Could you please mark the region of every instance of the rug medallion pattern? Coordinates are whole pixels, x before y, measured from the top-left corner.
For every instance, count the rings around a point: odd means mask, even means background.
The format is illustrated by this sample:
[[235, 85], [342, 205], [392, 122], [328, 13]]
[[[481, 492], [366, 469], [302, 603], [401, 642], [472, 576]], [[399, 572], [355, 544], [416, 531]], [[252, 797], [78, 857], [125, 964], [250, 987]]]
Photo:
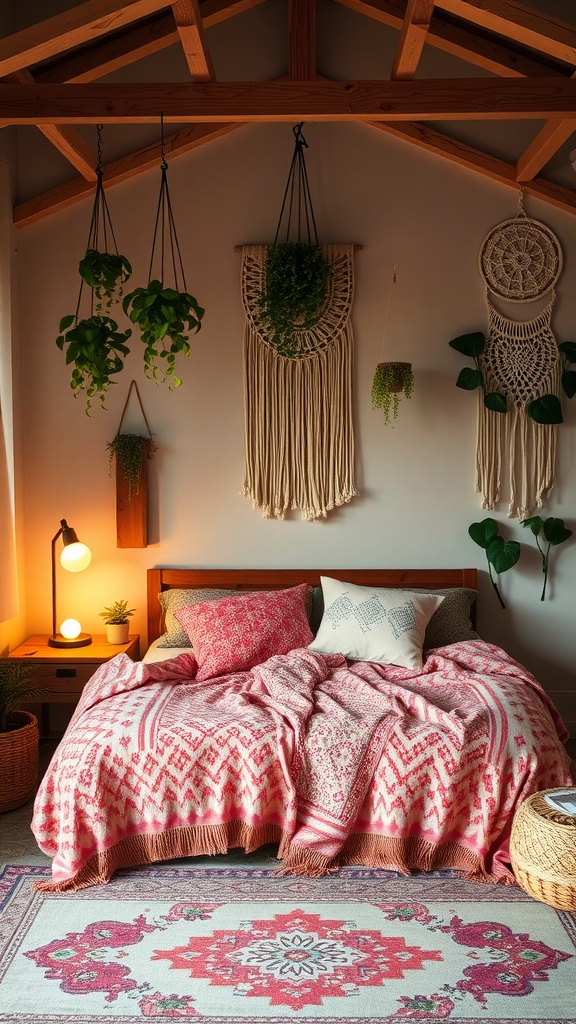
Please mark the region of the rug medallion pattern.
[[537, 903], [516, 887], [472, 884], [447, 871], [409, 877], [372, 869], [344, 868], [336, 875], [321, 879], [278, 877], [274, 868], [247, 868], [164, 866], [120, 872], [110, 884], [63, 895], [37, 893], [31, 882], [46, 875], [45, 868], [6, 867], [0, 877], [0, 1021], [15, 1024], [103, 1024], [175, 1018], [221, 1024], [309, 1022], [422, 1021], [576, 1024], [576, 917]]

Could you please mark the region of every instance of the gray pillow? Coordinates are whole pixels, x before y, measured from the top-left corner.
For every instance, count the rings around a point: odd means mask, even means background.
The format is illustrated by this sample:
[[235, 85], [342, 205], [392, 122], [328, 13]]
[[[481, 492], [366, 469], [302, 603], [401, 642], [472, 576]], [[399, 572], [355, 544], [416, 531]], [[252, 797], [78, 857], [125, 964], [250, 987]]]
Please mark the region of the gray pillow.
[[164, 614], [165, 630], [157, 646], [161, 648], [184, 647], [191, 647], [190, 638], [182, 626], [174, 616], [174, 612], [183, 607], [230, 596], [238, 592], [232, 590], [211, 588], [183, 589], [173, 588], [159, 593], [158, 598]]
[[[470, 608], [477, 595], [477, 591], [469, 588], [456, 588], [436, 589], [410, 587], [411, 592], [437, 594], [445, 598], [430, 620], [426, 629], [423, 648], [427, 649], [467, 640], [479, 639], [479, 635], [473, 629], [470, 618]], [[312, 620], [311, 624], [314, 634], [318, 630], [323, 614], [323, 599], [321, 587], [314, 587]]]

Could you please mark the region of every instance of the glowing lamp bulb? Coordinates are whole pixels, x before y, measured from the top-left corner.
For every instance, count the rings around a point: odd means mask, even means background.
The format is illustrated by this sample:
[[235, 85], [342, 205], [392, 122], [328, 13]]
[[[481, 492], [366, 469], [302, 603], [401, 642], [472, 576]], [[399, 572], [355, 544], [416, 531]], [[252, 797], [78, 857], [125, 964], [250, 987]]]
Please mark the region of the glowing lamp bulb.
[[81, 631], [81, 626], [80, 622], [72, 618], [68, 618], [61, 623], [60, 630], [62, 636], [69, 640], [77, 639]]
[[71, 572], [78, 572], [83, 570], [90, 564], [91, 558], [91, 552], [89, 548], [81, 542], [75, 542], [65, 546], [61, 552], [60, 560], [62, 567]]

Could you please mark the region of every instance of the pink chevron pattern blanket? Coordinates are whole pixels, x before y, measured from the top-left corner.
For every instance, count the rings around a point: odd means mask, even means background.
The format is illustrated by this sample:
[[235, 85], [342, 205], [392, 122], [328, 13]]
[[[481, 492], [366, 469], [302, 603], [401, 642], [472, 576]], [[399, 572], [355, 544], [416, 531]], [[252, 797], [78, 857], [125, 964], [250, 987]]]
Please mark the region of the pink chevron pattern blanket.
[[357, 662], [304, 649], [273, 657], [250, 671], [195, 682], [196, 663], [192, 654], [149, 665], [119, 655], [97, 670], [87, 686], [37, 795], [32, 827], [40, 848], [53, 858], [53, 879], [41, 885], [49, 891], [66, 891], [109, 880], [116, 868], [184, 856], [219, 853], [237, 846], [249, 851], [269, 842], [279, 843], [280, 871], [319, 876], [345, 862], [402, 870], [452, 866], [479, 880], [513, 880], [507, 861], [509, 829], [516, 804], [536, 790], [571, 784], [570, 762], [562, 744], [566, 731], [537, 680], [499, 648], [478, 640], [431, 651], [421, 671]]

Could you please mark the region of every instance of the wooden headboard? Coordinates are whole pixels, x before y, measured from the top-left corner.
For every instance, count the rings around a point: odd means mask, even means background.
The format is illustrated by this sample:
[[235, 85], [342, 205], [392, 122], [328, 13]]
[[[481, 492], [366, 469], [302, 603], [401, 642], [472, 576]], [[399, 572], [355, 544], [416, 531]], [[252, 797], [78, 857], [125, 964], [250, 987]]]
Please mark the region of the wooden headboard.
[[[321, 575], [327, 575], [349, 583], [390, 588], [448, 588], [467, 587], [475, 590], [477, 586], [477, 572], [476, 568], [456, 569], [266, 569], [184, 569], [161, 567], [147, 570], [148, 645], [162, 634], [164, 628], [162, 610], [158, 600], [158, 593], [173, 588], [189, 589], [206, 588], [219, 588], [233, 590], [283, 589], [303, 583], [319, 586]], [[471, 609], [471, 621], [475, 623], [475, 605]]]

